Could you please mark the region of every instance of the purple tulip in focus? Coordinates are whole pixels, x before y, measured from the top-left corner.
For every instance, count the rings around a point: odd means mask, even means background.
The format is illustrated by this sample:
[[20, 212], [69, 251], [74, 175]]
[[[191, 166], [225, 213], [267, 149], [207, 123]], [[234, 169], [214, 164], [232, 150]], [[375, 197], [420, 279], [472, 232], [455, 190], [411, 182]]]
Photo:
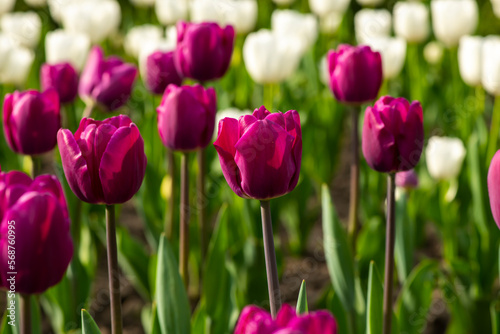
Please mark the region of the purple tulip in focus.
[[240, 197], [265, 200], [285, 195], [294, 189], [297, 184], [300, 172], [302, 149], [302, 138], [299, 114], [294, 110], [289, 111], [284, 114], [280, 113], [270, 113], [263, 105], [251, 115], [242, 116], [238, 119], [224, 118], [219, 123], [218, 137], [214, 145], [218, 153], [223, 173], [232, 190]]
[[74, 135], [67, 129], [62, 129], [58, 132], [57, 139], [63, 167], [65, 175], [70, 187], [77, 197], [88, 203], [104, 203], [108, 205], [123, 203], [129, 200], [139, 189], [144, 178], [147, 160], [144, 151], [144, 143], [137, 127], [127, 116], [120, 115], [100, 121], [84, 118], [81, 121], [78, 129]]
[[174, 62], [174, 51], [167, 52], [157, 51], [148, 56], [146, 60], [146, 70], [144, 82], [148, 90], [155, 94], [163, 94], [166, 88], [169, 84], [173, 84], [179, 86], [182, 84], [183, 79], [182, 75], [178, 72]]
[[377, 96], [382, 83], [383, 74], [382, 71], [382, 62], [380, 53], [372, 51], [369, 46], [352, 46], [343, 44], [338, 47], [337, 51], [330, 51], [328, 54], [328, 66], [330, 81], [330, 86], [336, 99], [343, 103], [357, 105], [374, 100]]
[[369, 166], [376, 171], [385, 173], [406, 171], [412, 169], [418, 162], [420, 158], [423, 146], [424, 133], [423, 126], [423, 115], [422, 108], [419, 102], [415, 101], [410, 104], [405, 98], [395, 98], [388, 96], [383, 96], [375, 103], [374, 107], [369, 107], [366, 109], [363, 127], [362, 140], [362, 148], [364, 156]]
[[85, 67], [82, 73], [79, 85], [79, 94], [82, 99], [88, 103], [95, 103], [102, 108], [104, 108], [108, 111], [113, 111], [124, 105], [130, 97], [135, 79], [137, 75], [137, 70], [135, 66], [123, 62], [120, 58], [113, 56], [105, 59], [101, 47], [94, 47], [89, 54]]
[[337, 334], [337, 324], [335, 319], [328, 311], [316, 311], [301, 315], [297, 315], [294, 309], [289, 304], [284, 304], [278, 313], [275, 321], [268, 312], [256, 306], [252, 305], [246, 306], [242, 311], [234, 332], [234, 334], [319, 334]]
[[177, 25], [177, 45], [175, 53], [175, 62], [178, 69], [184, 76], [203, 82], [220, 78], [226, 73], [230, 63], [234, 45], [235, 33], [233, 27], [229, 25], [222, 29], [218, 24], [211, 22], [195, 23], [179, 22]]
[[490, 204], [491, 209], [493, 217], [498, 227], [500, 228], [500, 174], [500, 150], [496, 152], [496, 153], [492, 159], [490, 165], [487, 178], [488, 189]]
[[201, 85], [187, 86], [181, 86], [169, 85], [165, 91], [160, 105], [157, 109], [158, 115], [158, 128], [159, 134], [164, 145], [172, 150], [183, 151], [189, 151], [205, 147], [210, 143], [215, 125], [216, 103], [216, 95], [213, 88], [204, 89]]
[[[5, 173], [0, 171], [0, 286], [9, 289], [12, 282], [8, 279], [14, 276], [15, 292], [26, 294], [41, 293], [61, 281], [73, 255], [73, 244], [70, 233], [70, 224], [67, 206], [61, 186], [56, 177], [51, 175], [40, 175], [33, 180], [26, 174], [16, 171]], [[9, 257], [8, 246], [15, 246], [15, 271], [9, 267]], [[13, 271], [18, 273], [14, 275], [6, 274]]]
[[32, 90], [21, 92], [17, 91], [11, 94], [6, 94], [3, 107], [3, 127], [5, 136], [10, 148], [16, 153], [28, 155], [36, 155], [48, 152], [54, 148], [57, 142], [57, 132], [61, 126], [59, 97], [55, 90], [50, 89], [42, 93]]
[[411, 170], [399, 172], [396, 174], [395, 181], [397, 187], [406, 188], [406, 189], [410, 189], [418, 187], [419, 182], [418, 177], [416, 173], [412, 168]]
[[79, 81], [78, 74], [74, 68], [70, 63], [61, 63], [53, 65], [47, 63], [42, 65], [40, 72], [41, 87], [43, 91], [52, 88], [57, 91], [61, 103], [69, 103], [73, 102], [78, 92], [78, 85]]

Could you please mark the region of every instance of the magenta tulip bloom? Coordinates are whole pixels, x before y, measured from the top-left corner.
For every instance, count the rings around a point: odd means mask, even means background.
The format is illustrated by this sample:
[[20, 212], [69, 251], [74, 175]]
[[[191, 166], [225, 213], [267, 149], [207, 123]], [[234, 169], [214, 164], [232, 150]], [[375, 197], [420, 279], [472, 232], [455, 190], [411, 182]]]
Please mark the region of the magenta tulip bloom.
[[155, 94], [163, 94], [166, 88], [169, 84], [173, 84], [179, 86], [182, 84], [183, 79], [182, 74], [179, 73], [174, 62], [174, 51], [168, 52], [156, 51], [148, 56], [146, 60], [146, 65], [144, 82], [148, 90]]
[[[1, 216], [0, 229], [0, 286], [8, 290], [13, 282], [17, 293], [32, 294], [41, 293], [61, 281], [73, 255], [73, 245], [70, 233], [70, 224], [66, 202], [60, 183], [54, 175], [40, 175], [33, 180], [25, 174], [17, 171], [6, 173], [0, 172], [0, 212]], [[11, 257], [13, 248], [15, 252], [14, 258]], [[14, 271], [18, 274], [7, 274]]]
[[125, 63], [119, 58], [113, 56], [105, 59], [101, 47], [94, 47], [89, 54], [86, 65], [82, 73], [79, 88], [79, 94], [84, 101], [94, 103], [108, 111], [113, 111], [124, 105], [130, 97], [135, 79], [137, 75], [137, 70], [135, 66]]
[[47, 63], [42, 65], [40, 72], [40, 76], [42, 91], [51, 88], [57, 91], [61, 103], [70, 103], [74, 101], [78, 92], [78, 85], [79, 81], [78, 74], [73, 66], [69, 63], [61, 63], [53, 65]]
[[144, 178], [147, 160], [144, 151], [144, 143], [137, 127], [127, 116], [120, 115], [101, 121], [84, 118], [81, 121], [78, 129], [74, 135], [67, 129], [61, 129], [57, 136], [59, 150], [65, 175], [70, 187], [77, 197], [86, 202], [91, 203], [119, 204], [128, 201], [139, 189]]
[[57, 142], [57, 132], [61, 126], [59, 97], [55, 90], [50, 89], [42, 93], [32, 90], [21, 92], [16, 91], [12, 94], [6, 94], [3, 109], [3, 124], [4, 134], [11, 149], [16, 153], [28, 155], [36, 155], [48, 152], [54, 148]]
[[330, 86], [336, 99], [342, 103], [358, 105], [376, 99], [382, 83], [382, 63], [380, 53], [374, 52], [367, 46], [352, 46], [343, 44], [339, 46], [337, 51], [330, 51], [328, 55], [328, 65], [330, 80]]
[[423, 115], [422, 108], [419, 102], [415, 101], [410, 104], [405, 98], [395, 98], [388, 96], [384, 96], [377, 101], [374, 106], [366, 109], [363, 127], [362, 140], [362, 148], [364, 156], [369, 166], [373, 169], [380, 172], [398, 172], [410, 170], [417, 164], [420, 158], [423, 146], [424, 133], [423, 126]]
[[496, 153], [491, 161], [488, 173], [487, 181], [490, 204], [491, 209], [493, 217], [498, 227], [500, 228], [500, 174], [500, 150], [496, 152]]
[[160, 105], [157, 109], [158, 117], [158, 128], [159, 134], [164, 145], [172, 150], [185, 151], [189, 151], [205, 147], [210, 143], [215, 125], [216, 103], [216, 95], [213, 88], [204, 89], [201, 85], [187, 86], [181, 86], [169, 85], [165, 91]]
[[302, 138], [299, 114], [294, 109], [283, 114], [281, 112], [271, 113], [263, 106], [254, 111], [253, 115], [242, 116], [238, 119], [224, 118], [219, 123], [218, 137], [214, 145], [218, 153], [223, 173], [232, 190], [240, 197], [264, 200], [281, 196], [288, 193], [294, 189], [298, 181], [300, 170], [302, 150]]
[[278, 313], [275, 321], [268, 312], [256, 306], [252, 305], [245, 307], [242, 311], [234, 332], [234, 334], [316, 334], [320, 333], [325, 334], [337, 334], [337, 324], [335, 319], [328, 311], [320, 311], [310, 312], [306, 314], [297, 315], [294, 309], [289, 304], [284, 304]]
[[418, 177], [414, 170], [412, 168], [411, 170], [400, 172], [397, 173], [395, 179], [396, 186], [408, 189], [410, 189], [418, 187], [419, 182]]
[[180, 72], [185, 76], [202, 82], [221, 78], [226, 72], [230, 63], [233, 50], [235, 34], [233, 27], [229, 25], [222, 29], [218, 24], [210, 22], [196, 23], [179, 22], [177, 25], [177, 47], [175, 53], [175, 59], [176, 65]]

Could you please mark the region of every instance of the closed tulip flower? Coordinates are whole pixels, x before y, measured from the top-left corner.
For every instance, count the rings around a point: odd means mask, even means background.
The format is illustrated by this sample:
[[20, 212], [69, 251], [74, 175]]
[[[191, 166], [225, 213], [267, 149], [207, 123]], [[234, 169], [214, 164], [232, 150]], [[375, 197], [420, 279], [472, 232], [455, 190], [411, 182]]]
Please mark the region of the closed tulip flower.
[[418, 177], [414, 169], [397, 173], [395, 179], [396, 186], [401, 188], [410, 189], [418, 187], [419, 182]]
[[79, 94], [83, 100], [90, 101], [110, 111], [116, 110], [127, 102], [131, 94], [132, 89], [137, 73], [137, 69], [132, 65], [124, 62], [117, 57], [110, 57], [105, 59], [102, 49], [98, 47], [94, 47], [91, 51], [84, 69], [81, 76], [79, 87]]
[[155, 11], [159, 22], [164, 25], [168, 25], [175, 24], [179, 21], [186, 20], [188, 15], [188, 0], [156, 0], [155, 5]]
[[369, 46], [360, 46], [356, 47], [348, 45], [340, 45], [336, 51], [330, 51], [328, 55], [328, 66], [330, 77], [330, 86], [337, 100], [344, 103], [351, 104], [361, 104], [375, 99], [382, 83], [383, 72], [382, 65], [382, 61], [380, 53], [372, 51]]
[[437, 64], [441, 61], [443, 57], [444, 50], [442, 43], [436, 41], [432, 41], [428, 43], [427, 43], [425, 47], [424, 48], [424, 59], [430, 64], [436, 65]]
[[144, 46], [149, 43], [154, 43], [162, 39], [163, 31], [161, 27], [148, 24], [144, 24], [146, 25], [136, 26], [129, 30], [126, 36], [125, 35], [124, 46], [125, 52], [129, 55], [135, 58], [138, 58], [141, 51]]
[[476, 36], [464, 36], [460, 39], [458, 51], [458, 58], [460, 74], [464, 82], [471, 86], [476, 86], [481, 84], [482, 47], [484, 38]]
[[138, 7], [150, 7], [154, 5], [155, 4], [155, 0], [130, 0], [132, 4]]
[[242, 116], [238, 119], [224, 118], [219, 122], [218, 137], [214, 145], [218, 153], [223, 173], [231, 189], [240, 197], [264, 200], [282, 196], [292, 191], [297, 184], [300, 172], [302, 152], [302, 138], [299, 114], [294, 110], [289, 111], [284, 114], [280, 113], [270, 113], [263, 105], [251, 115]]
[[292, 10], [276, 10], [272, 13], [271, 20], [271, 29], [281, 38], [295, 39], [301, 54], [302, 54], [312, 47], [316, 41], [318, 34], [318, 23], [316, 17], [312, 14], [305, 14]]
[[61, 129], [57, 135], [57, 140], [64, 172], [69, 185], [77, 197], [83, 201], [90, 203], [104, 203], [108, 205], [124, 203], [130, 199], [139, 189], [144, 178], [147, 160], [144, 151], [144, 143], [137, 127], [127, 116], [120, 115], [100, 121], [85, 118], [81, 120], [78, 130], [73, 135], [69, 129]]
[[55, 90], [50, 89], [42, 93], [32, 90], [21, 92], [16, 92], [6, 95], [3, 107], [3, 122], [4, 134], [11, 149], [16, 153], [28, 155], [38, 155], [50, 151], [55, 147], [56, 143], [57, 132], [61, 125], [59, 99]]
[[12, 171], [7, 173], [0, 172], [0, 213], [2, 218], [0, 224], [0, 287], [8, 289], [11, 285], [10, 277], [9, 260], [7, 250], [11, 240], [11, 231], [15, 231], [15, 248], [16, 252], [15, 265], [15, 291], [24, 294], [37, 294], [43, 292], [61, 281], [73, 255], [73, 244], [70, 233], [70, 224], [67, 206], [61, 185], [55, 176], [49, 175], [40, 175], [33, 180], [25, 174], [17, 171]]
[[489, 197], [490, 205], [493, 217], [498, 227], [500, 228], [500, 190], [499, 186], [500, 182], [500, 151], [497, 151], [492, 160], [489, 167], [488, 175], [487, 180]]
[[3, 15], [1, 21], [1, 31], [4, 33], [21, 46], [33, 49], [38, 45], [40, 37], [42, 24], [39, 16], [34, 12], [16, 12]]
[[269, 30], [262, 29], [257, 32], [249, 34], [245, 40], [243, 47], [243, 57], [246, 68], [249, 74], [255, 82], [263, 84], [268, 83], [276, 83], [281, 82], [291, 76], [298, 67], [301, 55], [301, 48], [295, 43], [295, 39], [283, 38]]
[[54, 64], [56, 65], [42, 64], [40, 76], [42, 90], [54, 89], [58, 93], [59, 99], [61, 103], [68, 103], [73, 102], [77, 95], [78, 91], [78, 83], [79, 81], [78, 74], [72, 65], [67, 63]]
[[365, 158], [369, 166], [376, 171], [387, 173], [406, 171], [412, 169], [418, 162], [422, 153], [424, 129], [423, 128], [423, 115], [422, 108], [419, 102], [415, 101], [410, 104], [405, 98], [395, 98], [388, 96], [383, 96], [376, 102], [374, 106], [366, 109], [363, 126], [362, 139], [362, 150]]
[[42, 7], [46, 5], [47, 4], [47, 0], [25, 0], [26, 4], [27, 4], [32, 7]]
[[465, 146], [459, 138], [441, 137], [434, 136], [429, 139], [426, 149], [426, 157], [427, 169], [432, 177], [437, 180], [448, 180], [456, 178], [460, 172], [464, 158], [465, 158], [466, 152]]
[[406, 58], [406, 50], [407, 46], [406, 42], [403, 38], [385, 37], [376, 37], [368, 40], [367, 44], [373, 49], [371, 50], [380, 52], [382, 59], [382, 63], [383, 75], [385, 79], [393, 79], [399, 75], [404, 65]]
[[225, 74], [229, 66], [233, 50], [234, 42], [234, 30], [231, 25], [222, 28], [215, 23], [208, 23], [210, 22], [196, 24], [181, 22], [177, 26], [177, 30], [178, 36], [175, 57], [176, 66], [184, 76], [203, 82], [220, 78]]
[[498, 96], [500, 95], [500, 60], [498, 57], [500, 50], [500, 36], [489, 36], [484, 39], [482, 47], [482, 76], [481, 81], [484, 88], [487, 92], [493, 95]]
[[10, 84], [19, 87], [24, 86], [32, 66], [35, 56], [33, 51], [24, 47], [19, 46], [8, 37], [0, 33], [0, 82], [4, 84]]
[[343, 14], [346, 10], [349, 5], [350, 0], [309, 0], [309, 4], [311, 11], [320, 17], [320, 18], [328, 15], [333, 12], [340, 13], [338, 14]]
[[147, 56], [143, 70], [141, 67], [141, 72], [146, 88], [154, 94], [163, 94], [163, 93], [168, 85], [173, 84], [178, 86], [182, 84], [183, 78], [178, 72], [174, 62], [174, 51], [166, 52], [160, 51], [156, 51]]
[[4, 1], [0, 1], [0, 16], [11, 11], [12, 11], [13, 8], [15, 4], [16, 0], [2, 0]]
[[158, 115], [158, 131], [164, 145], [172, 150], [183, 151], [190, 151], [205, 147], [210, 143], [215, 125], [216, 103], [216, 95], [213, 88], [204, 89], [201, 85], [187, 86], [181, 86], [169, 85], [165, 91], [160, 105], [157, 109]]
[[90, 47], [90, 40], [86, 35], [81, 33], [71, 32], [60, 29], [48, 32], [45, 38], [45, 43], [46, 61], [51, 64], [55, 64], [65, 62], [69, 62], [79, 71], [81, 71], [85, 63]]
[[320, 18], [320, 31], [326, 34], [333, 34], [337, 32], [340, 25], [343, 19], [344, 14], [337, 12], [333, 11], [321, 17]]
[[384, 9], [362, 9], [355, 14], [354, 22], [355, 28], [355, 33], [358, 44], [363, 44], [371, 38], [378, 37], [385, 37], [389, 36], [391, 31], [392, 19], [391, 14], [388, 10]]
[[280, 333], [301, 334], [315, 334], [319, 333], [328, 334], [336, 334], [338, 330], [337, 324], [335, 318], [327, 311], [315, 311], [304, 314], [297, 315], [294, 309], [289, 304], [284, 304], [278, 313], [277, 317], [274, 321], [270, 314], [266, 311], [254, 305], [246, 306], [241, 312], [234, 334], [276, 334]]
[[429, 35], [430, 30], [429, 21], [429, 12], [428, 8], [424, 3], [405, 1], [397, 1], [393, 9], [394, 23], [394, 28], [396, 35], [403, 38], [410, 43], [419, 43], [425, 41]]
[[476, 29], [478, 21], [478, 8], [476, 0], [432, 0], [431, 2], [432, 22], [434, 34], [438, 40], [439, 40], [448, 47], [453, 47], [457, 45], [462, 36], [472, 34]]
[[47, 0], [47, 2], [50, 13], [51, 16], [54, 21], [60, 24], [62, 20], [62, 12], [65, 6], [69, 4], [79, 2], [83, 2], [80, 0]]

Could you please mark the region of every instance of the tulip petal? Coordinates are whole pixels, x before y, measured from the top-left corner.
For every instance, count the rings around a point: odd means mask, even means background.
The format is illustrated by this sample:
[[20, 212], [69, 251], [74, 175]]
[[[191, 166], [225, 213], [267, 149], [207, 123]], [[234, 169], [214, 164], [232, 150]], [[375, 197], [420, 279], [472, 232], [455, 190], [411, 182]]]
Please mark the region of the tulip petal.
[[44, 174], [46, 175], [41, 175], [35, 178], [32, 184], [30, 185], [29, 190], [34, 191], [38, 193], [43, 193], [47, 192], [57, 198], [62, 209], [64, 213], [64, 217], [69, 220], [69, 215], [66, 201], [63, 190], [59, 181], [54, 175]]
[[270, 314], [264, 310], [254, 305], [251, 305], [244, 308], [241, 313], [235, 329], [234, 334], [271, 334], [278, 329], [276, 325], [273, 321]]
[[[98, 125], [90, 123], [81, 134], [80, 138], [76, 141], [81, 151], [83, 157], [87, 163], [87, 166], [91, 180], [91, 185], [93, 190], [93, 194], [98, 198], [102, 200], [104, 198], [103, 193], [102, 186], [100, 182], [99, 173], [99, 162], [98, 157], [96, 153], [96, 146], [99, 146], [98, 141], [96, 134], [97, 134]], [[102, 138], [102, 134], [100, 137]]]
[[400, 158], [400, 166], [398, 170], [403, 171], [412, 169], [419, 161], [422, 152], [424, 140], [423, 117], [423, 113], [422, 108], [419, 102], [414, 101], [410, 106], [403, 125], [401, 127], [400, 132], [396, 140]]
[[319, 333], [326, 334], [337, 334], [337, 324], [333, 316], [329, 312], [325, 311], [317, 311], [295, 318], [288, 326], [289, 329], [300, 332], [302, 334], [315, 334]]
[[98, 103], [105, 106], [110, 112], [117, 109], [125, 104], [131, 95], [133, 84], [137, 75], [137, 68], [125, 63], [111, 69], [108, 71], [103, 73], [101, 80], [98, 86], [96, 86], [92, 93], [93, 96]]
[[296, 168], [295, 173], [290, 182], [289, 187], [289, 191], [293, 190], [297, 185], [300, 174], [302, 155], [302, 138], [300, 118], [298, 112], [294, 110], [290, 110], [284, 114], [285, 122], [285, 128], [288, 133], [294, 137], [293, 150], [293, 155]]
[[295, 309], [288, 304], [283, 304], [276, 317], [276, 321], [277, 325], [281, 328], [287, 327], [290, 322], [297, 317], [297, 315]]
[[16, 92], [13, 94], [6, 94], [3, 107], [3, 128], [6, 139], [9, 145], [15, 152], [19, 152], [19, 147], [16, 140], [12, 135], [10, 131], [10, 118], [12, 113], [13, 107], [14, 94], [19, 94]]
[[500, 150], [496, 152], [496, 153], [491, 161], [488, 173], [487, 180], [490, 205], [493, 217], [498, 227], [500, 228], [500, 193], [499, 189], [500, 181]]

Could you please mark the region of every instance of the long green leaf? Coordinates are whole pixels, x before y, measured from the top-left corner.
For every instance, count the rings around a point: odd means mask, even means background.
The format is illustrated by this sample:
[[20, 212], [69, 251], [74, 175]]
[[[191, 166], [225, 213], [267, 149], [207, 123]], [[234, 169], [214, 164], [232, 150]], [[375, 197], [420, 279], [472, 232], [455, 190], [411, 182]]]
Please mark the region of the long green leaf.
[[101, 332], [92, 317], [86, 310], [82, 309], [81, 311], [82, 321], [82, 334], [100, 334]]
[[307, 313], [308, 311], [307, 295], [306, 290], [306, 284], [305, 280], [303, 280], [300, 288], [299, 293], [298, 299], [296, 307], [296, 313], [299, 314]]
[[382, 307], [383, 303], [383, 286], [378, 271], [374, 262], [372, 261], [370, 265], [368, 283], [367, 300], [367, 304], [366, 321], [367, 325], [366, 332], [368, 334], [377, 334], [382, 333], [383, 321], [383, 311]]
[[164, 234], [162, 234], [160, 240], [156, 278], [156, 290], [157, 310], [160, 326], [162, 333], [190, 334], [190, 310], [188, 297], [183, 283], [178, 270], [178, 266], [171, 248]]

